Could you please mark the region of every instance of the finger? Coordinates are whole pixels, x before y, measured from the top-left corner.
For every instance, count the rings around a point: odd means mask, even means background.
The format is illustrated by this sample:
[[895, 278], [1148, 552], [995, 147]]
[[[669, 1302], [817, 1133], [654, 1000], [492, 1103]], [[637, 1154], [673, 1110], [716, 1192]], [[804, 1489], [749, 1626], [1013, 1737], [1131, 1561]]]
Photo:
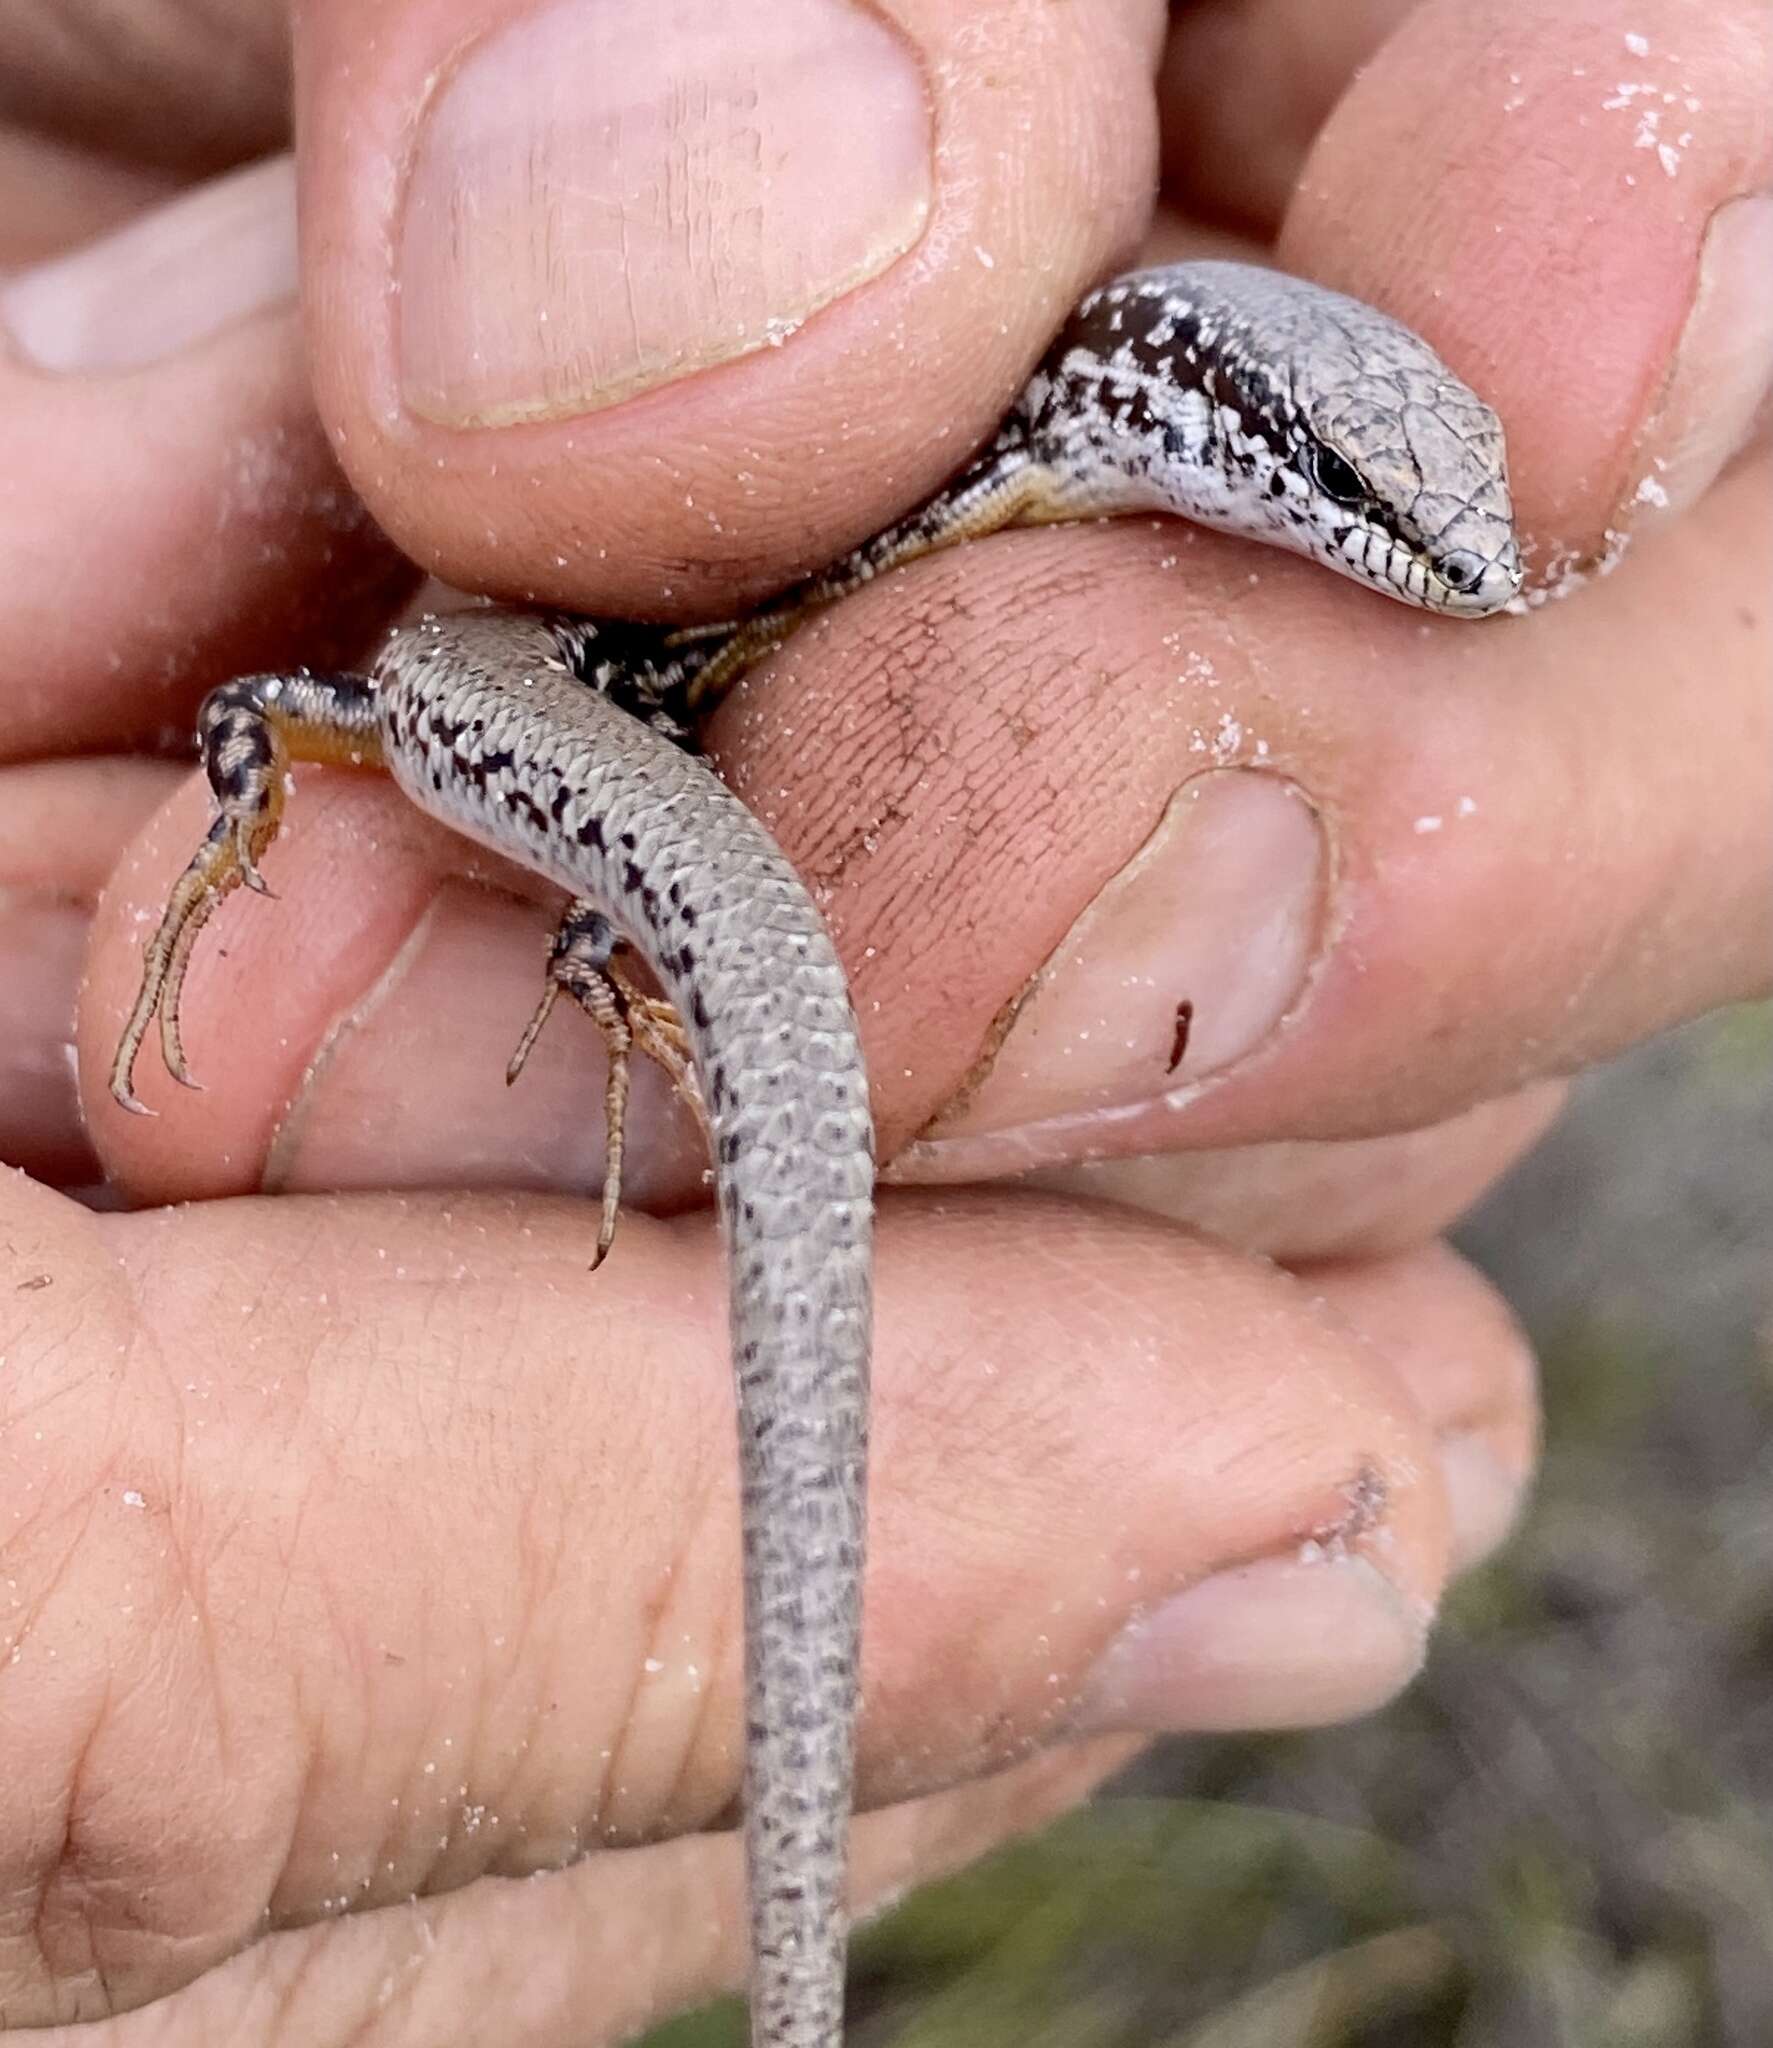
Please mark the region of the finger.
[[1415, 8], [1339, 105], [1319, 139], [1279, 245], [1282, 259], [1381, 302], [1446, 347], [1455, 366], [1479, 364], [1507, 423], [1516, 507], [1543, 569], [1613, 555], [1645, 522], [1684, 511], [1765, 418], [1773, 343], [1773, 18], [1752, 0], [1711, 8], [1660, 0], [1625, 27], [1611, 0], [1431, 3]]
[[[10, 1981], [44, 1987], [8, 2018], [47, 2019], [56, 1966], [30, 1946], [76, 1912], [92, 1963], [120, 2006], [165, 1993], [275, 1925], [566, 1863], [592, 1847], [712, 1826], [737, 1788], [739, 1652], [735, 1477], [719, 1245], [710, 1223], [635, 1224], [593, 1281], [584, 1205], [477, 1199], [204, 1205], [142, 1218], [88, 1217], [14, 1181], [6, 1233], [29, 1287], [7, 1296], [7, 1429], [23, 1445], [8, 1562], [18, 1654], [0, 1664], [8, 1715], [7, 1896], [33, 1901], [8, 1958]], [[1125, 1213], [1020, 1197], [893, 1203], [884, 1219], [861, 1796], [875, 1806], [997, 1767], [1068, 1732], [1297, 1724], [1362, 1712], [1414, 1671], [1450, 1540], [1435, 1450], [1442, 1419], [1463, 1438], [1487, 1404], [1432, 1368], [1405, 1385], [1398, 1350], [1487, 1346], [1473, 1370], [1503, 1407], [1521, 1398], [1515, 1335], [1472, 1314], [1460, 1287], [1421, 1287], [1383, 1346], [1335, 1313], [1333, 1277], [1304, 1283]], [[154, 1683], [118, 1688], [117, 1671], [153, 1671]]]
[[86, 154], [40, 133], [0, 129], [0, 272], [23, 268], [118, 227], [137, 213], [169, 196], [177, 188], [173, 175]]
[[0, 504], [0, 549], [9, 565], [5, 606], [0, 609], [0, 759], [14, 759], [180, 736], [203, 689], [233, 672], [351, 653], [412, 580], [345, 486], [311, 412], [294, 307], [292, 193], [287, 162], [262, 165], [165, 203], [94, 244], [16, 274], [0, 288], [0, 467], [10, 485]]
[[1416, 0], [1353, 0], [1327, 9], [1311, 0], [1206, 0], [1176, 13], [1158, 78], [1165, 198], [1191, 217], [1237, 228], [1271, 242], [1296, 188], [1307, 153], [1351, 78], [1416, 4]]
[[[1237, 613], [1241, 562], [1216, 543], [1145, 534], [1026, 538], [1008, 575], [960, 562], [853, 605], [729, 712], [745, 748], [735, 779], [768, 812], [813, 721], [835, 735], [821, 768], [836, 792], [863, 784], [863, 804], [819, 798], [773, 821], [830, 901], [849, 949], [874, 1071], [906, 1078], [889, 1107], [886, 1154], [922, 1105], [931, 1121], [897, 1171], [964, 1179], [1090, 1156], [1409, 1132], [1619, 1048], [1683, 1016], [1755, 992], [1768, 975], [1769, 648], [1755, 565], [1769, 548], [1767, 475], [1749, 470], [1652, 543], [1580, 606], [1553, 607], [1496, 638], [1373, 615], [1363, 636], [1325, 622], [1346, 601], [1289, 564], [1262, 569], [1263, 610]], [[1680, 749], [1667, 746], [1668, 706], [1684, 699], [1707, 707]], [[1693, 642], [1692, 616], [1726, 622], [1719, 645]], [[1113, 630], [1079, 625], [1083, 593]]]
[[438, 0], [404, 8], [367, 42], [351, 0], [313, 0], [299, 15], [297, 65], [310, 330], [319, 400], [351, 475], [379, 520], [417, 560], [457, 585], [628, 616], [730, 611], [869, 533], [933, 488], [994, 425], [1066, 309], [1134, 244], [1149, 208], [1155, 148], [1150, 79], [1162, 16], [1151, 0], [1098, 0], [1059, 10], [1028, 0], [983, 11], [964, 0], [775, 0], [736, 16], [716, 4], [524, 8]]
[[[208, 789], [190, 777], [118, 866], [95, 919], [78, 1023], [82, 1103], [107, 1174], [139, 1200], [346, 1187], [523, 1186], [587, 1191], [602, 1186], [604, 1041], [577, 1006], [559, 1005], [514, 1086], [505, 1071], [543, 988], [558, 893], [445, 830], [376, 778], [305, 772], [297, 775], [288, 831], [263, 860], [274, 903], [244, 891], [221, 907], [193, 956], [180, 1009], [194, 1091], [174, 1086], [153, 1042], [137, 1058], [135, 1089], [156, 1117], [127, 1116], [109, 1096], [110, 1067], [141, 970], [143, 940], [209, 819]], [[703, 1200], [707, 1147], [693, 1118], [652, 1061], [635, 1062], [624, 1196], [639, 1207], [680, 1207]]]
[[[278, 1934], [229, 1959], [181, 1992], [102, 2027], [55, 2028], [33, 2037], [39, 2048], [188, 2048], [191, 2043], [251, 2041], [255, 2048], [441, 2048], [484, 2041], [492, 2014], [507, 2048], [616, 2048], [659, 2019], [742, 1984], [746, 1968], [742, 1871], [737, 1838], [729, 1836], [648, 1846], [514, 1883], [485, 1878], [451, 1894]], [[859, 1910], [884, 1904], [1063, 1812], [1127, 1758], [1127, 1742], [1106, 1738], [1036, 1758], [983, 1782], [857, 1817], [851, 1832], [852, 1894]]]
[[95, 903], [123, 847], [143, 826], [182, 776], [169, 765], [124, 759], [0, 768], [0, 953], [11, 969], [0, 987], [0, 1159], [50, 1184], [70, 1186], [97, 1179], [99, 1168], [81, 1115], [72, 1054], [77, 996]]
[[1449, 1496], [1453, 1570], [1467, 1570], [1497, 1549], [1512, 1528], [1541, 1440], [1534, 1356], [1507, 1303], [1475, 1270], [1444, 1244], [1429, 1244], [1389, 1259], [1339, 1260], [1304, 1268], [1301, 1278], [1321, 1290], [1338, 1315], [1377, 1346], [1434, 1431], [1441, 1475]]
[[[1222, 1242], [1288, 1263], [1401, 1252], [1448, 1228], [1544, 1134], [1567, 1093], [1560, 1083], [1542, 1083], [1496, 1101], [1485, 1102], [1441, 1125], [1365, 1139], [1266, 1143], [1228, 1149], [1153, 1153], [1033, 1170], [1023, 1184], [1092, 1199], [1118, 1202], [1204, 1230]], [[921, 1168], [909, 1165], [900, 1179], [920, 1178]]]
[[108, 0], [44, 0], [0, 14], [0, 118], [92, 154], [201, 175], [226, 168], [287, 144], [287, 0], [249, 0], [221, 11], [190, 7], [173, 0], [137, 0], [128, 10], [126, 34]]
[[[88, 1112], [109, 1173], [139, 1201], [359, 1187], [511, 1186], [594, 1192], [604, 1178], [603, 1041], [577, 1011], [558, 1011], [517, 1087], [504, 1085], [504, 1066], [536, 1000], [556, 911], [548, 892], [420, 818], [380, 784], [303, 775], [288, 835], [266, 859], [277, 903], [239, 897], [221, 909], [185, 985], [186, 1046], [201, 1094], [175, 1088], [151, 1045], [139, 1061], [134, 1087], [158, 1117], [126, 1117], [105, 1094], [105, 1078], [158, 904], [203, 828], [208, 796], [190, 781], [132, 852], [101, 912], [83, 1010]], [[1090, 1164], [1052, 1172], [1045, 1185], [1164, 1214], [1271, 1257], [1297, 1258], [1396, 1250], [1444, 1228], [1538, 1135], [1555, 1109], [1556, 1089], [1473, 1110], [1447, 1127], [1347, 1143], [1285, 1143]], [[706, 1199], [706, 1152], [700, 1133], [662, 1073], [641, 1062], [630, 1111], [626, 1199], [666, 1213]], [[875, 1058], [874, 1113], [890, 1131], [923, 1111], [920, 1077], [900, 1060]], [[365, 845], [376, 848], [372, 888], [357, 880]], [[871, 1040], [885, 1020], [870, 1011]]]

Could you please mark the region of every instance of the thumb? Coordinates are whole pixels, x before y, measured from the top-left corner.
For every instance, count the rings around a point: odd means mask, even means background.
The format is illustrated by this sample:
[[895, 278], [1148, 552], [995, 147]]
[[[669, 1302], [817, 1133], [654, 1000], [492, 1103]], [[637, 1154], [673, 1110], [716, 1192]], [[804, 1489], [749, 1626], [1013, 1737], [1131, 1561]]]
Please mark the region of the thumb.
[[724, 0], [433, 0], [367, 11], [355, 0], [307, 0], [295, 30], [304, 276], [318, 402], [344, 464], [378, 519], [414, 557], [449, 580], [511, 597], [616, 613], [720, 614], [867, 534], [937, 484], [995, 421], [1065, 310], [1136, 240], [1147, 214], [1156, 157], [1152, 78], [1163, 17], [1156, 0], [1098, 0], [1058, 9], [1041, 0], [762, 0], [735, 10]]

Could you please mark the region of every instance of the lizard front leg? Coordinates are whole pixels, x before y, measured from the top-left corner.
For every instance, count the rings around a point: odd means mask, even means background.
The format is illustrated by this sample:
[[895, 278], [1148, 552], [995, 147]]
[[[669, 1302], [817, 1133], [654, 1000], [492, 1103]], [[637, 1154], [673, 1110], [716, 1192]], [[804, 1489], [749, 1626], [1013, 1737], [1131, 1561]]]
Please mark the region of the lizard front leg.
[[133, 1090], [134, 1065], [149, 1028], [158, 1016], [162, 1056], [170, 1075], [184, 1086], [197, 1087], [183, 1053], [179, 1003], [191, 952], [204, 925], [220, 903], [243, 883], [262, 895], [271, 895], [257, 864], [279, 831], [289, 764], [299, 759], [375, 769], [383, 764], [371, 683], [362, 675], [297, 672], [244, 677], [210, 693], [199, 716], [199, 740], [218, 812], [208, 834], [172, 891], [157, 930], [145, 949], [143, 977], [111, 1069], [110, 1091], [123, 1109], [152, 1115]]

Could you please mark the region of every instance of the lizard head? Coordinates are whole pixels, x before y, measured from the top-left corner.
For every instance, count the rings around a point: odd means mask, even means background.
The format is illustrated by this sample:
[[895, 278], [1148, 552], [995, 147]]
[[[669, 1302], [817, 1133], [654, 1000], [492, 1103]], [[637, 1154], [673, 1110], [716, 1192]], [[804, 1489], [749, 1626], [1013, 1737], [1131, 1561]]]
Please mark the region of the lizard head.
[[1085, 299], [1032, 388], [1028, 423], [1037, 453], [1070, 485], [1069, 512], [1160, 509], [1288, 548], [1404, 602], [1452, 616], [1480, 617], [1501, 609], [1519, 593], [1521, 574], [1500, 420], [1415, 334], [1367, 305], [1314, 285], [1246, 265], [1200, 261], [1132, 274]]

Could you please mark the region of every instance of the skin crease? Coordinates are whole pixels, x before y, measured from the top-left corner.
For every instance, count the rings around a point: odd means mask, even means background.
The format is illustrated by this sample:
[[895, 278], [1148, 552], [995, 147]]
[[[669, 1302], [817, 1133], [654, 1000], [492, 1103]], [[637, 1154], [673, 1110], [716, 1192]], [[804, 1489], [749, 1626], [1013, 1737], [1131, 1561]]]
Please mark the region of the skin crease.
[[[1434, 1598], [1450, 1541], [1435, 1447], [1476, 1435], [1518, 1484], [1533, 1444], [1525, 1354], [1504, 1313], [1472, 1275], [1435, 1247], [1371, 1254], [1434, 1226], [1422, 1182], [1465, 1187], [1501, 1161], [1495, 1123], [1473, 1107], [1763, 978], [1765, 473], [1746, 463], [1613, 578], [1526, 621], [1437, 631], [1280, 559], [1140, 528], [1008, 536], [869, 592], [788, 650], [720, 715], [721, 762], [830, 892], [856, 976], [889, 1142], [902, 1145], [977, 1061], [982, 1033], [1144, 833], [1209, 705], [1166, 701], [1176, 687], [1152, 643], [1177, 626], [1207, 644], [1233, 706], [1333, 823], [1339, 942], [1315, 995], [1273, 1052], [1161, 1117], [1158, 1142], [1229, 1150], [1216, 1198], [1234, 1207], [1254, 1155], [1262, 1168], [1255, 1243], [1284, 1243], [1327, 1188], [1359, 1188], [1359, 1234], [1297, 1279], [1117, 1208], [976, 1192], [893, 1196], [882, 1264], [881, 1487], [863, 1767], [873, 1801], [960, 1779], [1048, 1735], [1051, 1669], [1071, 1698], [1129, 1609], [1129, 1568], [1148, 1595], [1287, 1552], [1346, 1513], [1346, 1487], [1370, 1457], [1387, 1481], [1378, 1538], [1401, 1592]], [[97, 1219], [16, 1180], [5, 1240], [27, 1284], [7, 1297], [0, 1351], [27, 1359], [4, 1425], [15, 1496], [33, 1503], [7, 1574], [41, 1591], [36, 1646], [66, 1646], [55, 1688], [32, 1666], [15, 1781], [47, 1828], [0, 1833], [55, 1869], [75, 1729], [82, 1791], [71, 1880], [102, 1874], [155, 1934], [118, 1938], [84, 1886], [22, 1932], [30, 2018], [178, 1993], [66, 2040], [439, 2041], [498, 2009], [511, 2039], [614, 2039], [643, 2013], [734, 1980], [733, 1843], [695, 1832], [731, 1799], [735, 1635], [721, 1284], [701, 1218], [631, 1221], [594, 1285], [582, 1204], [362, 1196]], [[1591, 114], [1622, 59], [1610, 10], [1428, 9], [1338, 107], [1287, 227], [1289, 260], [1405, 309], [1473, 375], [1521, 318], [1484, 280], [1431, 297], [1458, 246], [1421, 220], [1506, 222], [1511, 247], [1546, 252], [1545, 326], [1485, 394], [1534, 421], [1522, 516], [1546, 545], [1593, 546], [1654, 450], [1663, 385], [1708, 208], [1768, 177], [1764, 104], [1733, 45], [1698, 79], [1690, 8], [1633, 11], [1654, 49], [1677, 48], [1708, 117], [1677, 179], [1616, 184], [1631, 138]], [[592, 1149], [535, 1166], [537, 1137], [596, 1117], [594, 1060], [569, 1028], [550, 1072], [507, 1097], [496, 1081], [532, 999], [547, 917], [438, 880], [465, 862], [383, 788], [304, 778], [295, 831], [270, 857], [280, 903], [233, 905], [191, 975], [191, 1054], [209, 1092], [151, 1097], [177, 1116], [126, 1124], [88, 1093], [107, 1163], [140, 1198], [248, 1193], [271, 1157], [289, 1187], [377, 1179], [374, 1151], [351, 1153], [366, 1098], [380, 1101], [414, 1181], [579, 1184]], [[138, 961], [139, 917], [189, 850], [205, 809], [190, 785], [135, 839], [150, 784], [111, 802], [100, 763], [62, 760], [48, 810], [81, 817], [77, 910], [115, 854], [82, 1002], [81, 1052], [101, 1074]], [[234, 588], [180, 613], [196, 650], [169, 690], [151, 635], [118, 676], [79, 652], [46, 694], [41, 649], [0, 619], [0, 667], [34, 718], [6, 795], [76, 748], [121, 747], [152, 687], [157, 717], [231, 659]], [[860, 1887], [877, 1896], [1058, 1809], [1123, 1752], [1100, 1743], [868, 1816], [859, 1829]], [[600, 461], [449, 446], [444, 472], [386, 468], [410, 536], [434, 504], [438, 547], [457, 546], [470, 507], [504, 538], [526, 490], [581, 491], [574, 518], [614, 496], [665, 535], [681, 480], [623, 469], [623, 420]], [[1549, 418], [1532, 414], [1558, 320], [1592, 326], [1598, 283], [1621, 317], [1614, 373]], [[1464, 89], [1487, 43], [1519, 38], [1539, 92], [1512, 118], [1534, 169], [1473, 161], [1504, 81]], [[960, 869], [934, 930], [901, 907], [917, 899], [917, 848], [956, 818], [1005, 835], [1003, 857]], [[507, 1889], [477, 1872], [517, 1868], [567, 1815], [624, 1839], [692, 1832]], [[259, 633], [301, 645], [301, 613], [325, 581], [310, 555], [258, 572]], [[461, 1756], [474, 1801], [496, 1816], [438, 1857], [424, 1761]], [[832, 546], [877, 513], [875, 444], [859, 433], [830, 512]], [[418, 1882], [461, 1889], [312, 1929], [342, 1871], [402, 1899]], [[1391, 109], [1435, 109], [1410, 180], [1374, 179]], [[1388, 1202], [1366, 1146], [1450, 1118]], [[134, 647], [128, 577], [89, 594], [92, 648]], [[740, 439], [769, 431], [767, 362], [724, 373]], [[1411, 827], [1451, 786], [1496, 830], [1426, 843]], [[634, 1149], [664, 1151], [653, 1199], [695, 1192], [663, 1102]], [[1011, 280], [971, 264], [933, 280], [958, 326]], [[48, 880], [1, 798], [7, 879], [38, 901]], [[324, 389], [355, 387], [321, 295], [316, 340]], [[1069, 688], [1051, 644], [1088, 639], [1101, 688]], [[839, 321], [797, 337], [797, 374], [852, 342]], [[1018, 814], [1044, 887], [1003, 890]], [[905, 813], [902, 792], [940, 740], [956, 765]], [[1008, 359], [969, 376], [982, 421], [1015, 374]], [[1290, 1210], [1269, 1146], [1307, 1139]], [[1152, 764], [1115, 804], [1088, 796], [1117, 766]], [[45, 488], [46, 530], [93, 507]], [[39, 1932], [56, 1940], [54, 1989], [29, 1963]], [[1017, 310], [1035, 346], [1050, 282]], [[811, 464], [790, 414], [782, 474]], [[795, 567], [799, 533], [772, 532], [780, 574]], [[487, 1071], [465, 1094], [444, 1045]], [[1365, 224], [1358, 269], [1334, 223]], [[1105, 241], [1075, 258], [1084, 273], [1111, 266]]]

